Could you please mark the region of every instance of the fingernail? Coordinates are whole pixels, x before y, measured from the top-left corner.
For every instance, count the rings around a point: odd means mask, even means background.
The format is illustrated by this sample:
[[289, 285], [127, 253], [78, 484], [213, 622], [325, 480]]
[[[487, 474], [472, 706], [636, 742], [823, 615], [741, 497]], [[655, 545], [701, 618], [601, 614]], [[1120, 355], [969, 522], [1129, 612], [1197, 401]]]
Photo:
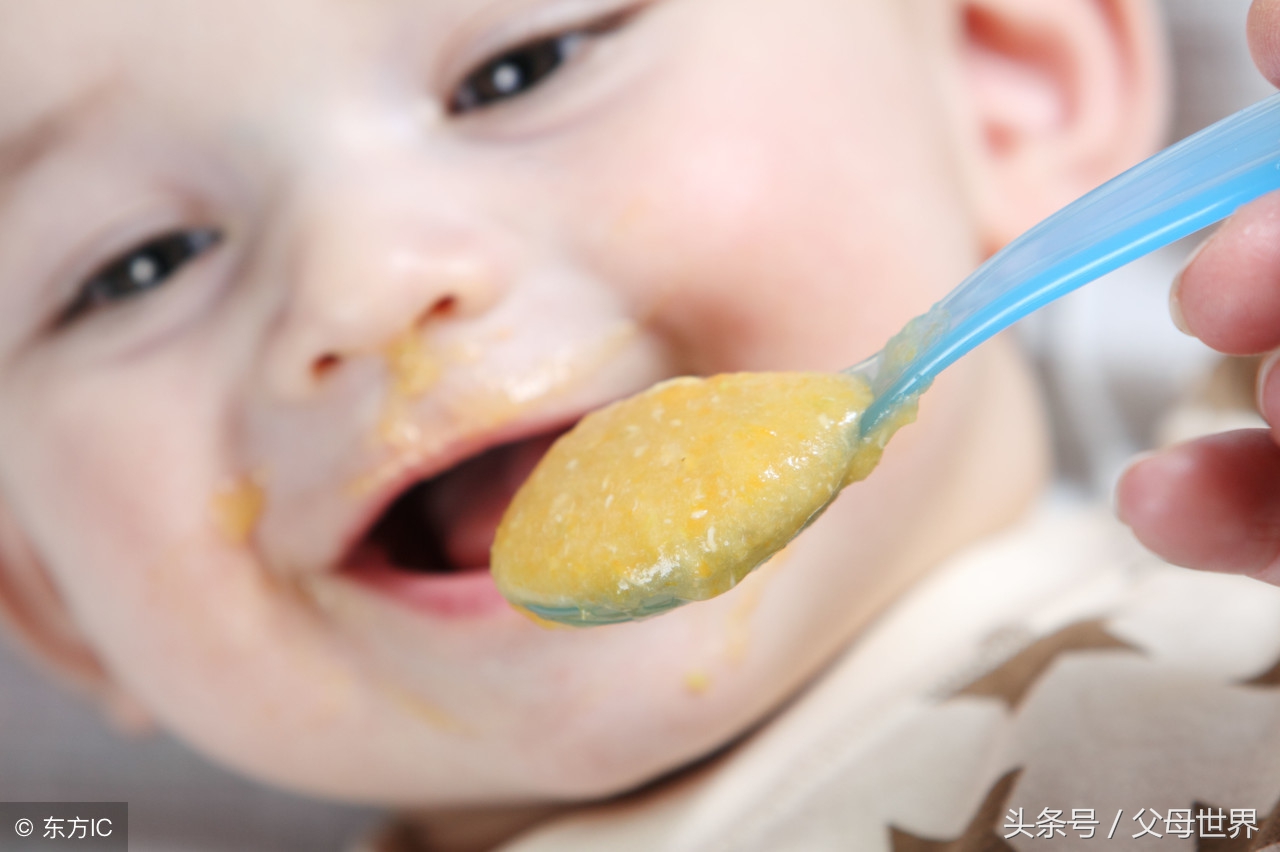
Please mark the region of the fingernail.
[[1182, 333], [1189, 336], [1193, 336], [1187, 324], [1182, 311], [1179, 294], [1179, 288], [1181, 281], [1181, 272], [1175, 279], [1169, 295], [1169, 312], [1174, 325]]
[[1111, 491], [1111, 507], [1113, 513], [1121, 523], [1131, 527], [1130, 521], [1125, 516], [1122, 510], [1122, 505], [1119, 499], [1119, 491], [1121, 483], [1133, 468], [1156, 455], [1156, 449], [1139, 453], [1131, 458], [1125, 468], [1116, 479], [1115, 484]]
[[1194, 336], [1187, 324], [1181, 306], [1180, 292], [1185, 272], [1207, 246], [1211, 237], [1201, 242], [1187, 257], [1174, 277], [1169, 291], [1169, 312], [1174, 324], [1181, 332], [1190, 336]]
[[1280, 350], [1269, 353], [1258, 368], [1255, 386], [1255, 406], [1258, 412], [1266, 419], [1266, 411], [1263, 404], [1264, 395], [1270, 375], [1280, 360]]

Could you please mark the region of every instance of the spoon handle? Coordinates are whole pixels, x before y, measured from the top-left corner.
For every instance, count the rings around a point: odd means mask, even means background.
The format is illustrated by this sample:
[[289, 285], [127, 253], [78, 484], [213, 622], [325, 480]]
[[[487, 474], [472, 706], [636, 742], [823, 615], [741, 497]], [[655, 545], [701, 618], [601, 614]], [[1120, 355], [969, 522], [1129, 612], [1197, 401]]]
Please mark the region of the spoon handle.
[[1069, 204], [997, 252], [925, 315], [913, 321], [876, 356], [851, 369], [871, 376], [877, 399], [861, 420], [864, 435], [897, 406], [925, 390], [940, 371], [988, 338], [1034, 310], [1127, 263], [1231, 215], [1239, 206], [1280, 187], [1280, 97], [1277, 93], [1169, 147]]

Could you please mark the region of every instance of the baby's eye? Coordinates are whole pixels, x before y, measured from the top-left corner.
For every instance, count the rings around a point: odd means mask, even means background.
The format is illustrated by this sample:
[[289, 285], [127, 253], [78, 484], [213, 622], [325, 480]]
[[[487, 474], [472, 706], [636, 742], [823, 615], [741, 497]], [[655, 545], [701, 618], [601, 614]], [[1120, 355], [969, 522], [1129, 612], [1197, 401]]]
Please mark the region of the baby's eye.
[[631, 8], [570, 30], [524, 43], [483, 62], [480, 66], [467, 74], [448, 99], [449, 113], [457, 115], [480, 109], [524, 94], [547, 79], [583, 48], [588, 39], [604, 35], [618, 29], [634, 17], [638, 9]]
[[222, 235], [213, 229], [194, 229], [170, 232], [154, 238], [135, 247], [100, 269], [87, 280], [59, 318], [58, 324], [63, 325], [97, 309], [160, 287], [186, 264], [217, 244]]
[[486, 62], [466, 77], [456, 89], [449, 103], [450, 113], [461, 114], [521, 95], [542, 82], [559, 68], [581, 42], [583, 35], [580, 31], [543, 39], [523, 45]]

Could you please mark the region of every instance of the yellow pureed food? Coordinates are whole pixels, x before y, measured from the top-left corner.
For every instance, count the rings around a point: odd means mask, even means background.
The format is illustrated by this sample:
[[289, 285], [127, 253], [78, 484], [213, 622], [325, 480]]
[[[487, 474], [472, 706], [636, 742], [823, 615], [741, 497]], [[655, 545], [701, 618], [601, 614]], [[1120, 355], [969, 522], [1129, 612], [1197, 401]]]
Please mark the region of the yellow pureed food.
[[817, 517], [844, 486], [871, 473], [891, 432], [914, 417], [914, 405], [871, 439], [860, 439], [856, 421], [874, 398], [864, 379], [843, 374], [809, 373], [740, 373], [670, 380], [589, 415], [552, 447], [507, 509], [493, 544], [491, 566], [500, 591], [512, 602], [541, 617], [571, 623], [606, 623], [646, 617], [686, 602], [708, 599], [727, 591]]

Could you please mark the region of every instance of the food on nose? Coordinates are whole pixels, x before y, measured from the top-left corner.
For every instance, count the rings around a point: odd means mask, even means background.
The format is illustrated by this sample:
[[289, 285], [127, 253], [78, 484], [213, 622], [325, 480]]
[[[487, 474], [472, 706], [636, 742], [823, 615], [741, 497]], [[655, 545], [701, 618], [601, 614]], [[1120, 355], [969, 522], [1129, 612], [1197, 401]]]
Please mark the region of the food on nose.
[[410, 329], [394, 339], [386, 346], [384, 355], [393, 384], [393, 393], [402, 397], [411, 399], [423, 395], [436, 384], [442, 374], [442, 364], [429, 350], [421, 333], [415, 329]]
[[490, 563], [499, 589], [512, 602], [546, 619], [585, 624], [623, 621], [655, 614], [685, 602], [707, 599], [727, 591], [817, 517], [844, 486], [871, 473], [893, 428], [911, 419], [912, 411], [869, 439], [860, 438], [856, 421], [873, 399], [865, 380], [844, 374], [804, 373], [738, 373], [670, 380], [589, 415], [553, 445], [510, 504], [496, 534]]
[[395, 449], [405, 450], [414, 447], [421, 439], [420, 431], [410, 412], [411, 404], [432, 389], [439, 381], [443, 373], [444, 366], [440, 359], [432, 353], [419, 330], [411, 327], [386, 344], [383, 353], [390, 380], [378, 426], [378, 433], [383, 443]]

